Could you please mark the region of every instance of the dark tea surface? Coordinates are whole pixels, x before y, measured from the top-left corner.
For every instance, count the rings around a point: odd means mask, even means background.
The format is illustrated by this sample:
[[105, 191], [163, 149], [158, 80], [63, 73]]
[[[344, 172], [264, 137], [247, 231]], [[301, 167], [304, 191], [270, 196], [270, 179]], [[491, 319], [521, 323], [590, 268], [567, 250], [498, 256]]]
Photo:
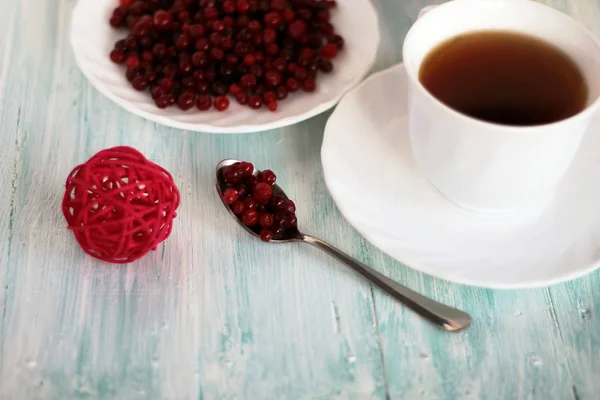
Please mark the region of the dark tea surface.
[[449, 39], [432, 50], [426, 57], [421, 66], [419, 76], [421, 82], [430, 93], [449, 107], [474, 118], [499, 124], [523, 126], [551, 123], [571, 117], [586, 108], [588, 91], [585, 79], [578, 66], [562, 50], [542, 40], [522, 34], [505, 31], [479, 31], [463, 34]]

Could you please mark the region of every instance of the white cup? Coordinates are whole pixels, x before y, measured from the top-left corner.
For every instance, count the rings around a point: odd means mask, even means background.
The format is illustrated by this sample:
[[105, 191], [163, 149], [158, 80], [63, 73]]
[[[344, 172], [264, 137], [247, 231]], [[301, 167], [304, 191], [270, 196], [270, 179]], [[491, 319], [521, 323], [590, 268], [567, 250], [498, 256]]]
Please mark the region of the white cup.
[[[419, 167], [427, 179], [448, 199], [468, 209], [487, 212], [509, 211], [551, 198], [553, 190], [570, 167], [594, 113], [600, 106], [600, 44], [589, 31], [568, 16], [547, 6], [527, 0], [454, 0], [434, 8], [423, 14], [411, 28], [404, 42], [403, 56], [409, 83], [409, 130], [413, 151]], [[559, 47], [577, 63], [587, 81], [589, 92], [587, 108], [573, 117], [554, 123], [536, 126], [507, 126], [477, 120], [455, 111], [443, 104], [431, 95], [419, 81], [419, 69], [426, 55], [439, 44], [449, 38], [461, 33], [484, 29], [516, 31], [538, 37]]]

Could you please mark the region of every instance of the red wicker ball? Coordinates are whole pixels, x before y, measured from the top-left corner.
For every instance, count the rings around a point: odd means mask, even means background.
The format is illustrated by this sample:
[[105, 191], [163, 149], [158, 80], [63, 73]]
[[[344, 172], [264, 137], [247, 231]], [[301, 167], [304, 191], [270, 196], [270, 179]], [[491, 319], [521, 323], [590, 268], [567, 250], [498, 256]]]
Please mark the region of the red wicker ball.
[[145, 158], [140, 152], [130, 147], [121, 146], [101, 151], [85, 163], [78, 166], [71, 172], [66, 182], [66, 190], [62, 204], [62, 209], [69, 228], [82, 248], [87, 254], [104, 261], [121, 264], [133, 262], [153, 250], [170, 235], [177, 208], [180, 203], [180, 194], [169, 172]]

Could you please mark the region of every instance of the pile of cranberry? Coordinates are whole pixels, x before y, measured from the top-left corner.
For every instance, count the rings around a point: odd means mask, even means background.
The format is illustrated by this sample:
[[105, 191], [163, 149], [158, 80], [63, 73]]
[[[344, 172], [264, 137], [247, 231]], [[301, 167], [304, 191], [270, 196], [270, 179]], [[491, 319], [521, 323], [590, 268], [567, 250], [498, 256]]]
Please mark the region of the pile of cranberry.
[[254, 174], [254, 165], [248, 162], [240, 162], [223, 168], [221, 172], [223, 181], [229, 186], [223, 193], [223, 200], [240, 219], [244, 225], [248, 226], [258, 233], [263, 241], [268, 242], [274, 239], [279, 240], [286, 237], [286, 232], [297, 230], [296, 206], [294, 202], [279, 194], [274, 192], [273, 186], [278, 178], [270, 169]]
[[299, 91], [312, 92], [316, 90], [318, 72], [329, 73], [334, 69], [332, 62], [344, 45], [344, 39], [336, 33], [330, 21], [330, 10], [338, 5], [335, 0], [118, 0], [120, 4], [113, 13], [109, 23], [116, 28], [126, 28], [130, 31], [126, 38], [117, 42], [110, 55], [112, 61], [126, 66], [126, 77], [137, 91], [149, 90], [157, 106], [162, 109], [176, 104], [181, 110], [189, 110], [195, 106], [199, 109], [225, 111], [230, 105], [229, 95], [242, 105], [259, 110], [263, 105], [276, 112], [279, 102], [287, 98], [288, 94]]

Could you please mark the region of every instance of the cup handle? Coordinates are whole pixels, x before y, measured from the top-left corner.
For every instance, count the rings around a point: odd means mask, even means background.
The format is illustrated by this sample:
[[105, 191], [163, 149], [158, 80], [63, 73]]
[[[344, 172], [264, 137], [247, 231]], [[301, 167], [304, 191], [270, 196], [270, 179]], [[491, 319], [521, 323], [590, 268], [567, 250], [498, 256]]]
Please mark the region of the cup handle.
[[429, 5], [431, 6], [427, 6], [420, 10], [419, 15], [418, 13], [417, 19], [421, 18], [423, 16], [428, 12], [437, 7], [439, 5]]

